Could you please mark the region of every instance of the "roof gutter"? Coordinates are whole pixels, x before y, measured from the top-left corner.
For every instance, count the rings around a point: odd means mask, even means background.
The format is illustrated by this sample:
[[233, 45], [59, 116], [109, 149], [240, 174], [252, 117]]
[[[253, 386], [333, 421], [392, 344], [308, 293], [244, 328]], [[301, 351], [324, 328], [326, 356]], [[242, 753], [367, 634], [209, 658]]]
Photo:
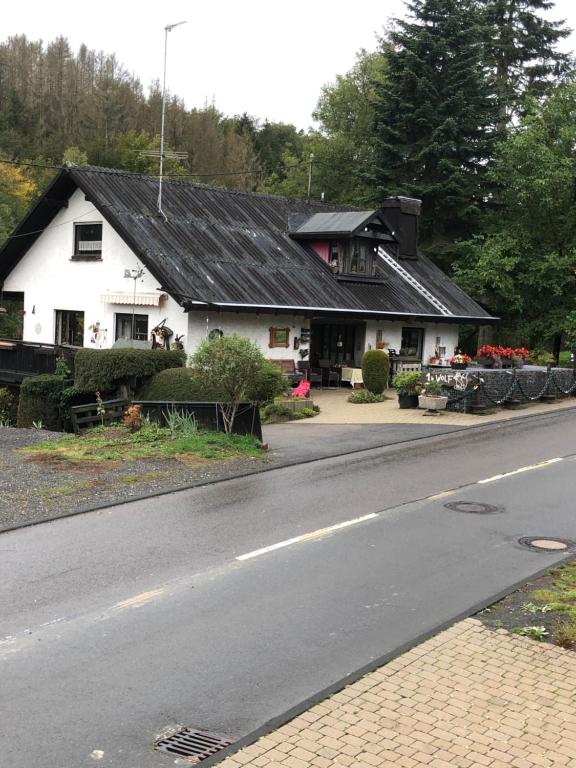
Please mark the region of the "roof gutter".
[[293, 312], [298, 311], [306, 313], [313, 312], [350, 314], [388, 318], [413, 318], [434, 320], [442, 322], [452, 321], [484, 323], [488, 324], [496, 322], [501, 318], [489, 316], [485, 317], [431, 314], [408, 312], [396, 312], [361, 309], [330, 307], [321, 307], [294, 305], [256, 305], [228, 302], [210, 302], [188, 299], [186, 303], [190, 306], [199, 308], [203, 307], [221, 309], [243, 309], [255, 311], [269, 311], [276, 312], [280, 311]]

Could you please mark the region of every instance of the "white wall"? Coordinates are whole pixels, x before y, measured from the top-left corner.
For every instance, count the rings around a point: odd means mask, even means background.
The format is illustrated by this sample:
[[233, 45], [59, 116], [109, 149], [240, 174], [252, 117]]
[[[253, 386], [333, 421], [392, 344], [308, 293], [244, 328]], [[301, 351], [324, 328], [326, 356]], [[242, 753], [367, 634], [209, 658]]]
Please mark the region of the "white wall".
[[401, 346], [402, 328], [408, 326], [424, 328], [424, 339], [422, 361], [428, 364], [429, 358], [433, 356], [435, 350], [437, 336], [440, 340], [438, 345], [446, 347], [446, 358], [452, 357], [457, 346], [459, 329], [458, 325], [438, 324], [421, 322], [395, 321], [385, 321], [369, 320], [367, 324], [366, 339], [366, 349], [376, 349], [376, 342], [377, 330], [381, 328], [383, 340], [388, 342], [386, 346], [399, 352]]
[[[61, 210], [43, 234], [39, 237], [5, 281], [4, 291], [24, 292], [24, 341], [55, 343], [55, 310], [83, 311], [85, 323], [84, 332], [84, 347], [111, 347], [114, 342], [114, 313], [130, 314], [133, 306], [125, 304], [109, 304], [101, 301], [101, 295], [108, 293], [124, 293], [133, 291], [134, 281], [123, 277], [125, 269], [132, 269], [141, 266], [135, 255], [78, 189], [70, 198], [68, 207]], [[101, 261], [71, 261], [74, 250], [74, 223], [88, 223], [101, 221], [103, 225]], [[167, 317], [166, 324], [177, 334], [188, 334], [188, 319], [182, 308], [169, 296], [158, 306], [136, 306], [136, 314], [148, 315], [150, 329]], [[145, 270], [143, 279], [137, 283], [137, 292], [155, 293], [160, 284]], [[101, 331], [95, 344], [91, 342], [92, 333], [88, 326], [100, 322]], [[188, 339], [183, 339], [186, 347]]]
[[[301, 328], [310, 328], [310, 320], [302, 316], [255, 314], [256, 313], [206, 312], [199, 309], [189, 313], [188, 338], [187, 351], [192, 353], [212, 329], [220, 328], [226, 336], [235, 333], [249, 338], [256, 342], [266, 357], [270, 359], [291, 359], [298, 363], [301, 359], [299, 352], [293, 349], [294, 335], [299, 336]], [[443, 324], [420, 323], [414, 322], [414, 327], [424, 328], [423, 362], [427, 363], [429, 359], [434, 353], [436, 338], [440, 336], [440, 346], [446, 346], [446, 357], [452, 356], [458, 341], [458, 326]], [[381, 328], [383, 340], [387, 342], [387, 346], [399, 352], [403, 327], [411, 324], [406, 321], [384, 322], [368, 320], [366, 330], [365, 349], [375, 349], [377, 330]], [[288, 348], [269, 348], [269, 327], [290, 327], [290, 343]], [[309, 344], [302, 344], [300, 348], [309, 348]]]
[[[266, 358], [271, 359], [291, 359], [297, 362], [302, 359], [298, 351], [294, 350], [293, 344], [294, 336], [299, 337], [302, 328], [310, 328], [310, 321], [302, 316], [223, 312], [207, 312], [200, 309], [189, 312], [188, 337], [187, 351], [194, 352], [197, 347], [208, 335], [211, 330], [219, 328], [223, 331], [224, 335], [230, 335], [234, 333], [247, 337], [257, 343]], [[280, 347], [276, 348], [269, 348], [269, 331], [270, 327], [281, 328], [290, 327], [289, 348]], [[309, 348], [309, 343], [301, 344], [301, 349]]]

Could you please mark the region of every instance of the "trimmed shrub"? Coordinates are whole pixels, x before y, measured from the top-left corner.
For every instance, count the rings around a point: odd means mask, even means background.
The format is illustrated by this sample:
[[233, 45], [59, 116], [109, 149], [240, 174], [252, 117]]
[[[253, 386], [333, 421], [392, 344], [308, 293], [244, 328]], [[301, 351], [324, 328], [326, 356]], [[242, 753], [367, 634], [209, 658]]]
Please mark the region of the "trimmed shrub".
[[382, 394], [387, 387], [390, 363], [388, 354], [381, 350], [369, 350], [364, 353], [361, 364], [363, 380], [365, 389], [376, 394]]
[[349, 395], [348, 402], [356, 404], [363, 404], [383, 402], [387, 398], [382, 394], [377, 394], [366, 389], [356, 390]]
[[184, 352], [176, 350], [117, 348], [100, 350], [84, 349], [78, 351], [75, 358], [75, 384], [81, 391], [99, 391], [113, 390], [120, 384], [126, 383], [131, 377], [140, 380], [149, 377], [165, 369], [185, 366], [186, 356]]
[[222, 393], [215, 391], [211, 391], [195, 370], [188, 368], [169, 368], [153, 376], [138, 390], [136, 399], [140, 400], [161, 401], [218, 401]]
[[0, 426], [13, 426], [16, 422], [17, 402], [15, 397], [8, 388], [2, 387], [0, 390]]
[[67, 382], [64, 377], [53, 374], [45, 374], [34, 377], [29, 377], [23, 381], [20, 390], [17, 418], [17, 427], [32, 427], [33, 422], [41, 422], [43, 427], [47, 429], [57, 431], [61, 429], [60, 405], [62, 394]]
[[260, 403], [264, 403], [272, 401], [275, 397], [281, 395], [291, 388], [287, 377], [280, 367], [266, 360], [265, 360], [260, 371], [256, 373], [247, 388], [247, 399], [253, 402]]

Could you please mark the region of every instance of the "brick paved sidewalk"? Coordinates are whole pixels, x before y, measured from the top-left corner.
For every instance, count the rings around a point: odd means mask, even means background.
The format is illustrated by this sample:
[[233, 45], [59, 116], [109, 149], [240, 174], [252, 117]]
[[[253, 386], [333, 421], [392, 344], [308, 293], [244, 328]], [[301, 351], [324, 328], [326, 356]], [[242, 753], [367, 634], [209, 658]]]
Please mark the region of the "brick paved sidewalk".
[[225, 759], [220, 767], [294, 768], [350, 766], [357, 768], [389, 767], [468, 768], [576, 768], [576, 653], [501, 631], [488, 630], [477, 619], [467, 619], [424, 643], [315, 706], [269, 735]]

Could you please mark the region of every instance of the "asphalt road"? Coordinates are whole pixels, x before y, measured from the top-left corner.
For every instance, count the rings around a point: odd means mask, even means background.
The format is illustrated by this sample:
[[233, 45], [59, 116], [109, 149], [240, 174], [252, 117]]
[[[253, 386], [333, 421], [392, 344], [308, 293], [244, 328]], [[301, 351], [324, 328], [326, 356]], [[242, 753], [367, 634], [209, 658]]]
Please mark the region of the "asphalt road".
[[[173, 765], [173, 758], [150, 750], [150, 745], [163, 728], [183, 723], [237, 738], [336, 681], [559, 560], [561, 555], [535, 553], [519, 546], [521, 536], [553, 536], [576, 539], [575, 412], [500, 425], [489, 430], [460, 433], [274, 471], [2, 534], [0, 540], [0, 743], [1, 764], [15, 768], [38, 763], [53, 768], [79, 768], [96, 764], [121, 768]], [[481, 501], [503, 508], [501, 514], [479, 515], [450, 511], [443, 504], [456, 500]], [[368, 515], [362, 522], [304, 537], [287, 546], [259, 553], [260, 549]], [[562, 456], [559, 461], [478, 485], [480, 480]]]

